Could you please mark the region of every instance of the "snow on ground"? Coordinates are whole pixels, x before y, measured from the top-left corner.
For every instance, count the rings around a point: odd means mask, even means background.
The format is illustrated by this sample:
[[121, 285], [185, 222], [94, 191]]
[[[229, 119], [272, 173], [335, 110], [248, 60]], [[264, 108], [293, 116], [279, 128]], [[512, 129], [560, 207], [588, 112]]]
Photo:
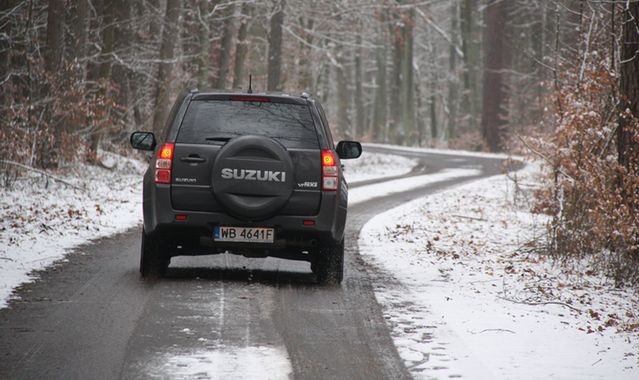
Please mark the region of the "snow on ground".
[[511, 155], [506, 153], [493, 153], [470, 151], [456, 150], [442, 149], [418, 147], [400, 146], [376, 143], [366, 143], [365, 146], [388, 148], [405, 152], [425, 153], [429, 153], [443, 155], [461, 156], [472, 157], [495, 158], [507, 159], [524, 160], [524, 157]]
[[166, 354], [144, 374], [150, 379], [198, 379], [227, 380], [288, 379], [292, 372], [292, 368], [285, 349], [280, 349], [264, 346], [257, 347], [245, 347], [237, 348], [221, 347], [217, 350], [208, 350], [186, 354], [182, 353]]
[[[81, 190], [34, 173], [18, 179], [10, 189], [0, 189], [0, 308], [6, 307], [14, 289], [22, 283], [34, 280], [37, 276], [36, 271], [44, 269], [63, 258], [68, 251], [92, 240], [122, 232], [141, 223], [142, 175], [147, 163], [103, 152], [101, 156], [103, 162], [108, 169], [96, 166], [78, 165], [64, 169], [55, 175]], [[403, 174], [410, 171], [416, 165], [416, 161], [392, 155], [366, 153], [363, 160], [345, 160], [349, 180], [354, 182]]]
[[[639, 296], [628, 289], [614, 289], [606, 279], [586, 267], [576, 265], [572, 272], [554, 266], [550, 260], [533, 253], [527, 243], [531, 237], [541, 235], [538, 218], [526, 212], [526, 201], [533, 168], [528, 168], [516, 187], [504, 175], [480, 181], [415, 201], [375, 217], [362, 231], [359, 242], [364, 259], [380, 269], [375, 289], [401, 355], [416, 378], [447, 377], [490, 378], [595, 378], [638, 379], [639, 375]], [[141, 176], [147, 164], [104, 152], [104, 160], [112, 169], [79, 165], [56, 174], [84, 191], [33, 174], [17, 181], [13, 188], [0, 190], [0, 307], [5, 307], [13, 289], [23, 282], [34, 280], [38, 271], [63, 258], [68, 250], [92, 240], [121, 232], [141, 222]], [[200, 352], [167, 354], [162, 364], [179, 378], [226, 376], [233, 371], [249, 378], [271, 373], [274, 379], [292, 372], [284, 351], [271, 347], [222, 348]], [[365, 160], [345, 162], [350, 182], [403, 174], [412, 170], [416, 162], [388, 155], [368, 154]], [[474, 169], [466, 168], [351, 189], [351, 203], [448, 179], [478, 174]]]
[[455, 178], [476, 176], [481, 174], [481, 171], [477, 169], [447, 169], [436, 173], [416, 176], [400, 179], [349, 189], [349, 205], [352, 205], [370, 200], [376, 198], [406, 191], [431, 184], [447, 181]]
[[14, 288], [25, 282], [34, 280], [37, 275], [34, 271], [44, 269], [63, 257], [68, 250], [91, 240], [122, 232], [141, 223], [141, 184], [145, 163], [103, 152], [102, 161], [111, 169], [95, 166], [77, 166], [62, 170], [57, 176], [82, 190], [75, 189], [68, 185], [34, 174], [18, 179], [11, 189], [1, 189], [0, 208], [0, 308], [5, 307]]
[[374, 278], [376, 296], [382, 305], [400, 355], [415, 378], [528, 379], [639, 379], [639, 293], [630, 289], [615, 289], [611, 282], [588, 267], [587, 263], [577, 263], [571, 268], [556, 265], [549, 259], [534, 252], [529, 242], [543, 235], [544, 217], [528, 214], [530, 194], [535, 185], [536, 166], [530, 165], [517, 175], [517, 185], [505, 176], [496, 176], [417, 200], [376, 216], [361, 231], [359, 243], [364, 260], [379, 269], [379, 277]]
[[359, 159], [350, 159], [340, 161], [344, 166], [344, 175], [350, 185], [369, 180], [403, 175], [409, 173], [417, 164], [417, 160], [407, 158], [400, 156], [388, 154], [383, 154], [366, 152], [366, 147], [364, 147], [364, 151]]

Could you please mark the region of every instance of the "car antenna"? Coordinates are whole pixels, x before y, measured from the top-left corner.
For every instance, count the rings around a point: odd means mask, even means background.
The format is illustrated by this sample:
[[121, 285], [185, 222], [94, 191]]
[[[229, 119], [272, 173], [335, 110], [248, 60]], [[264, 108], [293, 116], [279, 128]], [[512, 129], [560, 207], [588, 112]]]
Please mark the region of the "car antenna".
[[249, 74], [249, 87], [247, 93], [251, 94], [253, 93], [252, 86], [252, 76], [253, 75]]

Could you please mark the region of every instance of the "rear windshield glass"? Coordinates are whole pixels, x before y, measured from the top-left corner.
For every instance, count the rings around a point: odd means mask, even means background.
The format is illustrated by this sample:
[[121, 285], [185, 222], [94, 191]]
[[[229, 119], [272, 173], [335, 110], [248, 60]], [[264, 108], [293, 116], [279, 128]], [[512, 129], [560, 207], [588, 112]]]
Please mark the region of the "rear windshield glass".
[[305, 105], [267, 102], [233, 101], [221, 100], [191, 101], [185, 116], [177, 138], [177, 143], [208, 144], [221, 144], [225, 141], [234, 137], [250, 134], [271, 137], [282, 143], [286, 148], [309, 149], [317, 149], [319, 144], [309, 107]]

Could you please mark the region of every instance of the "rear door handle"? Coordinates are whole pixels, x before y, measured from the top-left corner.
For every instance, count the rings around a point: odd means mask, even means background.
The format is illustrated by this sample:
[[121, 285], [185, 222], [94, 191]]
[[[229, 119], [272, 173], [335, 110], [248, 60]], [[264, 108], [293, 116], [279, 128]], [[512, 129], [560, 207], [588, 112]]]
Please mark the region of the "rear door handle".
[[182, 157], [181, 156], [180, 161], [190, 163], [201, 163], [205, 162], [205, 159], [199, 156], [195, 155], [193, 156], [188, 156]]

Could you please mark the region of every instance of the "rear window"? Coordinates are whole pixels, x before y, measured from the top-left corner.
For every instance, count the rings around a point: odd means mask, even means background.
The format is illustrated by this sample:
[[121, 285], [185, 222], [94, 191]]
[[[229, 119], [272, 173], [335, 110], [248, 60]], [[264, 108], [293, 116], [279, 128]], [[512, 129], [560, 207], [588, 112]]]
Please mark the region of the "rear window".
[[185, 116], [177, 137], [177, 143], [204, 144], [220, 144], [233, 137], [251, 134], [270, 137], [280, 141], [286, 148], [307, 149], [317, 149], [319, 144], [309, 107], [305, 105], [269, 102], [234, 101], [222, 100], [197, 100], [191, 102]]

